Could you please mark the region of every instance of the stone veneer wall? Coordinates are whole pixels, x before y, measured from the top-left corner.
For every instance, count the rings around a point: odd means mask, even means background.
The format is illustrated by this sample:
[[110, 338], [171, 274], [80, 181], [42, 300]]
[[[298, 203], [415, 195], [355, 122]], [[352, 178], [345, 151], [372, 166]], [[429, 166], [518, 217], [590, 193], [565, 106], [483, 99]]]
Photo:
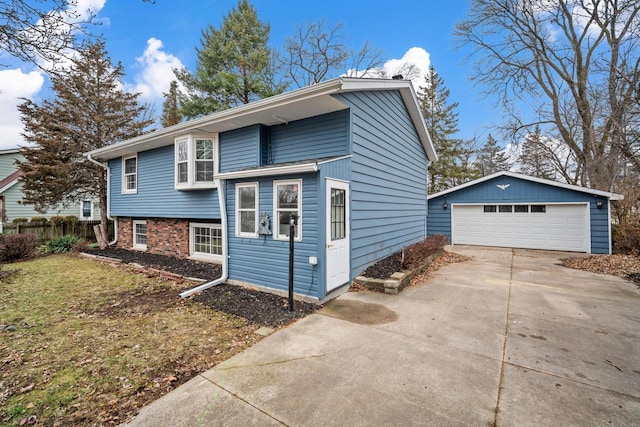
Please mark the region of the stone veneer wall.
[[[182, 258], [186, 258], [190, 255], [189, 244], [189, 220], [177, 219], [151, 218], [147, 218], [147, 251], [151, 253], [166, 255]], [[118, 240], [117, 247], [125, 249], [131, 249], [133, 245], [132, 226], [133, 222], [133, 218], [124, 218], [118, 217]]]

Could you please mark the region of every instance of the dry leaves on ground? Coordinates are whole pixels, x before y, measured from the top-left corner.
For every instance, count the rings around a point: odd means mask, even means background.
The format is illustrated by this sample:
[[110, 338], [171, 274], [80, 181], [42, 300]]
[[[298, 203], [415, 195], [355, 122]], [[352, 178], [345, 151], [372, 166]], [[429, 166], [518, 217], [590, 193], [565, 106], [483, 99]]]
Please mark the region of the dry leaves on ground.
[[640, 283], [640, 257], [636, 255], [614, 254], [616, 255], [593, 255], [568, 259], [563, 262], [566, 267], [583, 270], [595, 273], [615, 275], [626, 279], [633, 280]]
[[414, 277], [411, 281], [409, 286], [414, 286], [422, 284], [426, 282], [430, 274], [449, 264], [467, 261], [472, 258], [466, 256], [451, 252], [444, 251], [442, 255], [435, 259], [421, 274]]

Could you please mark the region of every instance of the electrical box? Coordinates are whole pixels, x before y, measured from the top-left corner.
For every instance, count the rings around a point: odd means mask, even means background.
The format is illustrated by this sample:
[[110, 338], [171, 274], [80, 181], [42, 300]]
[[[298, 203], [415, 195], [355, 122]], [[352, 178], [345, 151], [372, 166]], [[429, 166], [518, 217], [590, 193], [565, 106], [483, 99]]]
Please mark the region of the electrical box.
[[318, 264], [318, 260], [316, 256], [310, 256], [309, 259], [309, 264], [314, 265], [314, 266]]

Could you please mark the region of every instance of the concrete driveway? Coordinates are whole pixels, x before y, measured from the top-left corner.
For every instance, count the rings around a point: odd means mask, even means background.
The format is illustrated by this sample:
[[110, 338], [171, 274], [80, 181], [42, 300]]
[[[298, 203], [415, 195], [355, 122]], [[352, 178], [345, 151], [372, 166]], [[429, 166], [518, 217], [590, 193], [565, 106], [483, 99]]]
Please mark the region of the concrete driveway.
[[444, 267], [425, 285], [406, 289], [396, 296], [368, 292], [344, 294], [321, 311], [273, 334], [251, 348], [208, 371], [143, 409], [131, 425], [243, 425], [336, 426], [405, 425], [533, 426], [548, 425], [640, 425], [640, 294], [635, 285], [622, 279], [563, 268], [560, 260], [573, 254], [551, 252], [455, 246], [452, 250], [474, 259]]

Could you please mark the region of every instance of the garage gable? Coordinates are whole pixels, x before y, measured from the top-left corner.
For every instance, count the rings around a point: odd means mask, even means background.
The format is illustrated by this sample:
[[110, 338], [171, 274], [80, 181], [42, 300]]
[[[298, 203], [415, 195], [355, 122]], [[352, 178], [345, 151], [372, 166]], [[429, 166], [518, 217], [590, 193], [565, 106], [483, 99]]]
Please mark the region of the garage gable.
[[610, 209], [609, 201], [622, 199], [621, 195], [536, 178], [510, 172], [500, 172], [433, 195], [428, 197], [427, 235], [441, 234], [447, 236], [452, 243], [480, 245], [603, 253], [610, 253], [611, 244]]

